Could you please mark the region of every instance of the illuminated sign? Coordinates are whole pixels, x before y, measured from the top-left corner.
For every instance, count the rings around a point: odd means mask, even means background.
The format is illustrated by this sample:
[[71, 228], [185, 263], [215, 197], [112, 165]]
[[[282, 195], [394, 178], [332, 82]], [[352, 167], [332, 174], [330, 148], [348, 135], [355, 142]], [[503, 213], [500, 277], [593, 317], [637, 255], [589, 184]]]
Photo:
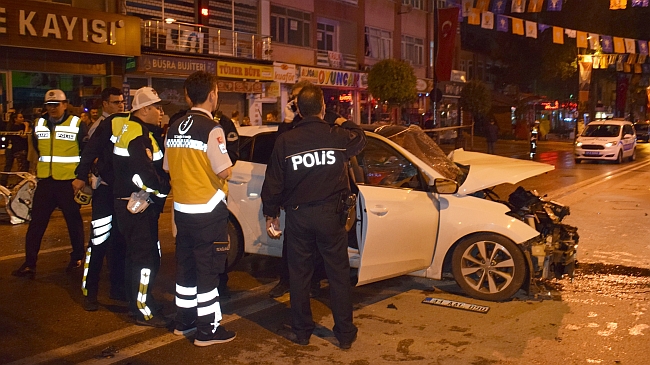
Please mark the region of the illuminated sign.
[[350, 94], [342, 94], [340, 95], [339, 96], [339, 101], [342, 102], [352, 102], [352, 95]]
[[252, 64], [229, 62], [217, 61], [217, 76], [229, 78], [233, 78], [255, 80], [259, 80], [274, 81], [274, 67], [271, 65], [266, 65]]
[[0, 44], [9, 46], [46, 49], [115, 55], [140, 55], [140, 18], [118, 14], [101, 12], [50, 3], [27, 1], [3, 0], [0, 4]]
[[349, 88], [367, 88], [367, 74], [363, 73], [327, 69], [313, 68], [314, 67], [301, 66], [300, 69], [300, 76], [299, 81], [306, 80], [320, 86], [331, 86]]

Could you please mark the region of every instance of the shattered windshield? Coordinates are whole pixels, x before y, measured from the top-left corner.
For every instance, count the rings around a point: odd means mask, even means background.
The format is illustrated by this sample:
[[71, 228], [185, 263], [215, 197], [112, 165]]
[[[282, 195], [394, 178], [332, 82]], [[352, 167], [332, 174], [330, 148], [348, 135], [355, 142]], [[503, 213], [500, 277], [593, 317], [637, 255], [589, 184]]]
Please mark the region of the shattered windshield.
[[444, 177], [459, 182], [463, 181], [465, 173], [454, 163], [449, 159], [436, 143], [417, 126], [393, 126], [388, 125], [377, 128], [374, 132], [391, 140], [405, 149], [433, 168]]

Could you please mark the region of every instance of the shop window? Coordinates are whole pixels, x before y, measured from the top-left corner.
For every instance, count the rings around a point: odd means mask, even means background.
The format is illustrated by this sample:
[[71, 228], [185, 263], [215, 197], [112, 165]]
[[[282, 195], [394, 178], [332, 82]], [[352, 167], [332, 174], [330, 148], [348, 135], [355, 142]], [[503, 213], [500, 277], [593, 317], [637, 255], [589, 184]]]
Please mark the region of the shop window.
[[317, 24], [317, 49], [325, 51], [338, 51], [338, 47], [337, 43], [338, 39], [337, 30], [337, 26], [335, 23], [321, 20]]
[[423, 46], [424, 42], [423, 39], [409, 36], [402, 36], [401, 46], [401, 55], [402, 59], [406, 61], [415, 66], [419, 66], [423, 65]]
[[376, 28], [369, 27], [365, 27], [365, 56], [377, 59], [386, 59], [391, 58], [392, 46], [392, 32]]
[[274, 41], [304, 47], [310, 47], [310, 34], [311, 14], [296, 10], [275, 6], [271, 6], [271, 36]]
[[405, 5], [411, 5], [413, 8], [422, 10], [423, 8], [424, 1], [422, 0], [402, 0], [402, 4]]

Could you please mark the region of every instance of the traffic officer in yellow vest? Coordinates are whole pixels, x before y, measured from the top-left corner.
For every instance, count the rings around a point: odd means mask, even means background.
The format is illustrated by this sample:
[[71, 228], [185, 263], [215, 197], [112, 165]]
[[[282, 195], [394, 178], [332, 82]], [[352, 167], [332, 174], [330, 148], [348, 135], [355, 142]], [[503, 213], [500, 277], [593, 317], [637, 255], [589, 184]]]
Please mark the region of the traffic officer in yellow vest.
[[67, 270], [80, 267], [84, 256], [84, 238], [83, 223], [80, 213], [80, 206], [75, 202], [72, 182], [75, 177], [75, 170], [80, 160], [80, 152], [82, 148], [82, 141], [87, 132], [87, 126], [80, 122], [79, 118], [68, 113], [67, 108], [68, 104], [66, 95], [62, 90], [54, 89], [45, 93], [45, 108], [47, 113], [37, 120], [34, 130], [34, 145], [38, 151], [39, 157], [36, 170], [39, 181], [33, 197], [32, 216], [26, 235], [26, 259], [19, 269], [11, 273], [16, 276], [33, 278], [35, 274], [37, 257], [50, 217], [55, 208], [59, 207], [63, 213], [68, 229], [72, 250]]
[[169, 177], [162, 167], [163, 160], [161, 119], [162, 113], [161, 100], [154, 89], [146, 86], [137, 90], [133, 98], [131, 116], [122, 126], [120, 131], [116, 130], [119, 126], [113, 123], [113, 135], [117, 136], [113, 149], [113, 161], [115, 180], [113, 184], [115, 215], [119, 229], [126, 241], [126, 288], [130, 313], [135, 316], [136, 324], [155, 327], [165, 327], [167, 324], [151, 294], [160, 262], [160, 245], [158, 239], [158, 219], [170, 190]]
[[231, 176], [231, 163], [226, 146], [226, 139], [223, 129], [212, 117], [212, 113], [217, 107], [218, 98], [217, 79], [215, 75], [198, 70], [185, 80], [184, 87], [193, 107], [169, 128], [166, 141], [165, 168], [170, 172], [174, 202], [174, 218], [177, 229], [176, 244], [176, 305], [177, 309], [175, 334], [182, 335], [197, 331], [194, 342], [195, 346], [208, 346], [213, 344], [229, 342], [237, 335], [219, 324], [222, 318], [219, 299], [219, 274], [224, 271], [229, 246], [227, 228], [229, 213], [226, 204], [228, 189], [227, 179]]
[[102, 91], [103, 107], [103, 115], [99, 119], [93, 135], [89, 138], [81, 156], [81, 161], [75, 172], [76, 178], [73, 182], [73, 189], [79, 190], [84, 188], [91, 172], [90, 185], [93, 189], [91, 231], [84, 266], [84, 273], [81, 286], [84, 297], [83, 308], [87, 311], [95, 311], [99, 308], [97, 299], [99, 288], [99, 280], [104, 258], [108, 253], [108, 259], [110, 278], [110, 299], [126, 301], [124, 270], [125, 260], [125, 241], [113, 219], [114, 213], [114, 204], [113, 187], [114, 183], [113, 158], [113, 142], [112, 125], [116, 124], [116, 130], [121, 132], [123, 124], [129, 120], [130, 114], [124, 112], [123, 96], [121, 90], [111, 86]]

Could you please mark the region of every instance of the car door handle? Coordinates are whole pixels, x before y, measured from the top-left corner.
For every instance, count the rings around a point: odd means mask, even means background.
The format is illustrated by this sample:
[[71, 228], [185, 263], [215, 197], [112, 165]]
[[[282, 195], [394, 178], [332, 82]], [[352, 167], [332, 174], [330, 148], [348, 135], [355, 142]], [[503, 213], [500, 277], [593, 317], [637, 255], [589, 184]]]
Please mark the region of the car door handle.
[[370, 212], [378, 216], [383, 216], [387, 214], [388, 212], [388, 208], [384, 206], [378, 205], [368, 209]]

